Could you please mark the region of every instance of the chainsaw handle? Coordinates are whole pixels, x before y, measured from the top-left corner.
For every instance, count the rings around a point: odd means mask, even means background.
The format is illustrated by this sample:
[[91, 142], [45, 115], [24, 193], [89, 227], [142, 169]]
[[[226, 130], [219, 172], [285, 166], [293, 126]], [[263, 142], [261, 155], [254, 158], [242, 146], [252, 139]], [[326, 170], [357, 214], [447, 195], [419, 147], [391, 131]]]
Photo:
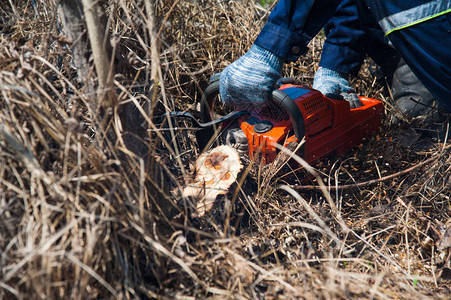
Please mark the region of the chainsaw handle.
[[[287, 94], [280, 90], [277, 89], [272, 92], [270, 96], [270, 100], [278, 106], [282, 108], [289, 114], [291, 122], [292, 123], [295, 136], [300, 142], [305, 134], [305, 128], [304, 119], [302, 113], [299, 108], [296, 104]], [[213, 122], [213, 113], [212, 111], [215, 98], [219, 93], [219, 87], [220, 85], [219, 76], [213, 76], [210, 84], [205, 90], [202, 95], [201, 102], [201, 119], [203, 123]]]
[[298, 140], [300, 142], [305, 135], [305, 129], [304, 118], [301, 111], [294, 101], [285, 93], [281, 90], [278, 89], [273, 91], [270, 98], [273, 103], [282, 108], [289, 114], [290, 118], [293, 128], [295, 136]]

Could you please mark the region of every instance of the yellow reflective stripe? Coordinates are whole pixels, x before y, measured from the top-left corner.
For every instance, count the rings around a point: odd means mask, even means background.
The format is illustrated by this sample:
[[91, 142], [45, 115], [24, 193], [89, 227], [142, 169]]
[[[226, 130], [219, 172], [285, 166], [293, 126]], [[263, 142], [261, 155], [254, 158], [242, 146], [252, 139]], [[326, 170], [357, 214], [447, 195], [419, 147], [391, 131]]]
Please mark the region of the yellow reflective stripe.
[[385, 33], [386, 36], [394, 31], [402, 29], [431, 19], [442, 15], [451, 12], [451, 0], [434, 0], [423, 4], [391, 15], [379, 20], [379, 23], [382, 29]]
[[451, 9], [450, 9], [446, 11], [445, 11], [430, 17], [413, 22], [397, 28], [392, 29], [392, 30], [385, 33], [385, 37], [394, 31], [399, 30], [415, 25], [423, 22], [434, 18], [445, 14], [451, 12]]

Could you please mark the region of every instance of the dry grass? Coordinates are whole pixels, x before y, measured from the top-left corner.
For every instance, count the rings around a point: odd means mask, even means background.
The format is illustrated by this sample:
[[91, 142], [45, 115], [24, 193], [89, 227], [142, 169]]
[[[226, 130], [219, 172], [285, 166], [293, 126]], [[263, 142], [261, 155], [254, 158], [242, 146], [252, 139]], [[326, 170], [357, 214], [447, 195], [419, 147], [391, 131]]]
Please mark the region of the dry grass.
[[[189, 163], [197, 154], [196, 150], [184, 154], [179, 161], [157, 137], [154, 129], [143, 136], [150, 154], [143, 159], [132, 153], [120, 138], [114, 141], [97, 126], [102, 120], [87, 113], [86, 96], [74, 70], [69, 46], [64, 43], [53, 0], [38, 1], [9, 1], [0, 8], [0, 124], [0, 298], [77, 298], [266, 298], [440, 298], [450, 298], [450, 251], [443, 239], [450, 227], [451, 155], [448, 145], [431, 141], [426, 151], [402, 147], [396, 140], [397, 130], [384, 125], [381, 134], [346, 156], [332, 159], [317, 166], [317, 179], [302, 170], [293, 178], [281, 177], [266, 169], [253, 166], [243, 173], [243, 179], [211, 214], [201, 219], [191, 218], [180, 204], [177, 192], [189, 173]], [[162, 39], [161, 58], [163, 80], [154, 115], [168, 109], [184, 109], [196, 102], [209, 77], [243, 54], [251, 46], [268, 13], [249, 1], [157, 1], [156, 13]], [[117, 45], [116, 84], [121, 106], [132, 105], [142, 113], [151, 96], [149, 46], [143, 1], [110, 0], [108, 5], [109, 27]], [[311, 43], [310, 51], [299, 63], [288, 65], [284, 72], [305, 84], [311, 84], [323, 40], [319, 37]], [[389, 101], [366, 67], [358, 81], [362, 93]], [[400, 172], [427, 160], [416, 169], [362, 186], [352, 185]], [[142, 116], [144, 129], [153, 129], [157, 126]], [[116, 119], [109, 126], [120, 133], [121, 122]], [[339, 190], [333, 186], [350, 185]]]

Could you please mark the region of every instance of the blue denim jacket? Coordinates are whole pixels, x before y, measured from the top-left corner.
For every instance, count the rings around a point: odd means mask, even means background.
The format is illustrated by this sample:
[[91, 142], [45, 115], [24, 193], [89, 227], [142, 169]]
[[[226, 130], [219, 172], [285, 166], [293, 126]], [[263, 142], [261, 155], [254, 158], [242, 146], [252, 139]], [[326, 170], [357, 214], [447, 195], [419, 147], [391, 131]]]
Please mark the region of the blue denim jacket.
[[[439, 100], [451, 111], [451, 52], [449, 48], [451, 44], [451, 0], [407, 0], [403, 1], [395, 0], [357, 0], [361, 6], [369, 7], [373, 19], [378, 22], [393, 45], [404, 59], [415, 74], [435, 97]], [[324, 26], [332, 17], [341, 1], [331, 0], [280, 0], [271, 13], [267, 22], [254, 43], [289, 61], [296, 61], [307, 49], [307, 44]], [[368, 44], [363, 44], [362, 50], [368, 49]], [[358, 56], [362, 54], [357, 51], [356, 56], [358, 61]], [[351, 71], [356, 65], [350, 67]], [[339, 45], [344, 41], [339, 41]]]

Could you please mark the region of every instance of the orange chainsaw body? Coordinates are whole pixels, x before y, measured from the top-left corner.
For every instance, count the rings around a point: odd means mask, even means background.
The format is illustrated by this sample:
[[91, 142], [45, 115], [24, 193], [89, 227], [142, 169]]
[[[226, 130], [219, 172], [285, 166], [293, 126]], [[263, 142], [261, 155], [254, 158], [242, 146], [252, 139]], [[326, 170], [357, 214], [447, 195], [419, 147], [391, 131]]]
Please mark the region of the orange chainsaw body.
[[[310, 88], [286, 83], [279, 88], [292, 99], [299, 108], [303, 117], [303, 125], [305, 129], [305, 143], [303, 147], [302, 158], [311, 164], [327, 156], [335, 154], [342, 154], [360, 144], [364, 138], [369, 137], [377, 132], [381, 125], [384, 108], [381, 101], [364, 97], [359, 97], [364, 105], [358, 108], [351, 109], [348, 101], [328, 98], [318, 91]], [[238, 124], [247, 137], [249, 150], [249, 155], [251, 159], [257, 155], [266, 163], [273, 162], [278, 153], [275, 144], [286, 146], [296, 140], [293, 130], [292, 121], [286, 113], [269, 108], [250, 110], [250, 114], [239, 119]], [[256, 124], [272, 124], [262, 134], [261, 125]], [[260, 126], [257, 131], [255, 125]]]

